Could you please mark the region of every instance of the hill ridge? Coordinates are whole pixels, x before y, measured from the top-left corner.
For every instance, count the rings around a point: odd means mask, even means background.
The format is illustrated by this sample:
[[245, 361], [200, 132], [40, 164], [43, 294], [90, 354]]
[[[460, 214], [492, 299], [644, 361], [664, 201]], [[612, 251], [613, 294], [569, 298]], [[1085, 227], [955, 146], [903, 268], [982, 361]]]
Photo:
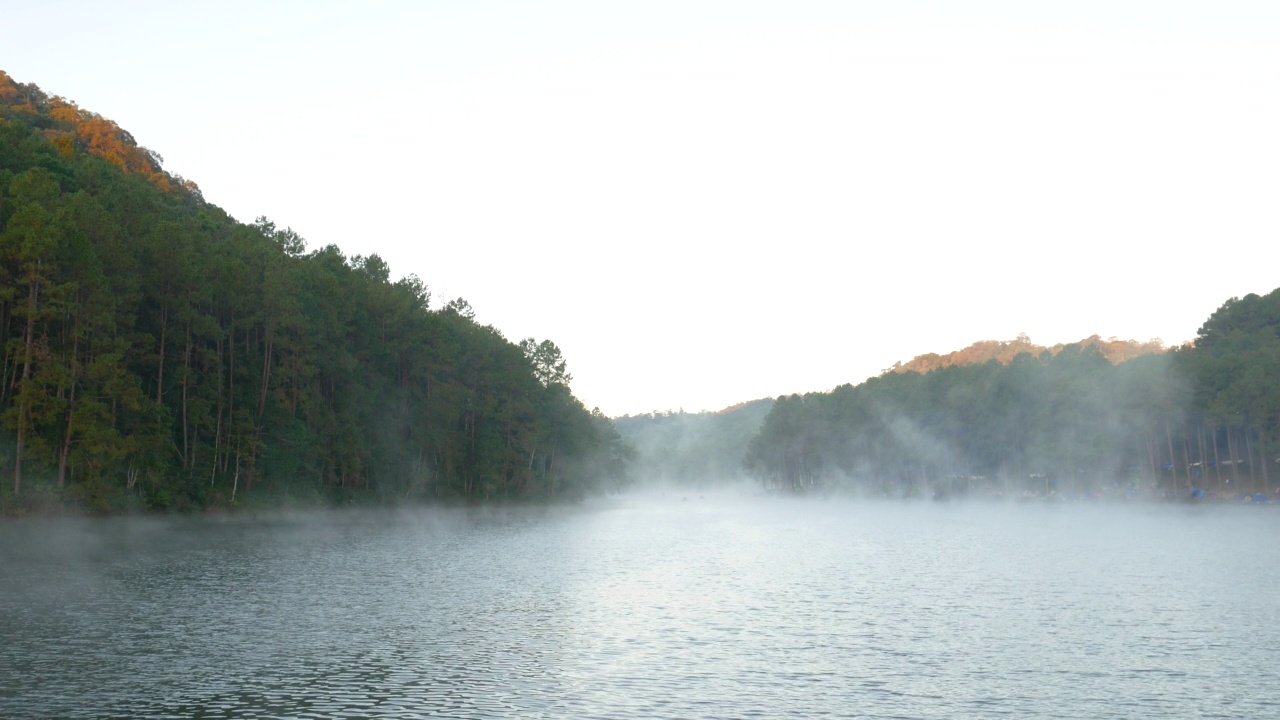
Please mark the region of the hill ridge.
[[1002, 364], [1008, 364], [1017, 356], [1024, 353], [1039, 356], [1046, 352], [1052, 356], [1069, 347], [1092, 347], [1097, 349], [1107, 361], [1115, 365], [1146, 355], [1161, 354], [1169, 350], [1158, 337], [1144, 342], [1133, 340], [1123, 340], [1113, 336], [1105, 340], [1095, 334], [1074, 343], [1060, 343], [1050, 346], [1039, 345], [1032, 342], [1028, 334], [1022, 333], [1011, 341], [991, 340], [979, 340], [962, 349], [943, 354], [927, 353], [915, 357], [906, 363], [898, 362], [882, 371], [881, 375], [910, 372], [924, 374], [942, 368], [960, 365], [980, 364], [994, 360]]

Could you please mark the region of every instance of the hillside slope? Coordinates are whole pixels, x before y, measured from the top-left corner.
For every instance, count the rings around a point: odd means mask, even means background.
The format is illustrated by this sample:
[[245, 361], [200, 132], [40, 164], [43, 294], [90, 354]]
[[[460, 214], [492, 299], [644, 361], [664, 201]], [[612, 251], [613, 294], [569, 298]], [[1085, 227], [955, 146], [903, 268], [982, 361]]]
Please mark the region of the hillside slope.
[[0, 510], [75, 508], [111, 510], [330, 500], [367, 501], [572, 497], [620, 479], [626, 451], [608, 419], [586, 410], [568, 389], [564, 360], [551, 341], [511, 343], [495, 328], [477, 323], [466, 301], [454, 300], [435, 310], [428, 287], [414, 275], [395, 281], [378, 255], [347, 257], [334, 245], [309, 251], [299, 234], [263, 218], [242, 225], [203, 198], [195, 184], [164, 172], [159, 154], [148, 151], [115, 123], [0, 72], [0, 469]]

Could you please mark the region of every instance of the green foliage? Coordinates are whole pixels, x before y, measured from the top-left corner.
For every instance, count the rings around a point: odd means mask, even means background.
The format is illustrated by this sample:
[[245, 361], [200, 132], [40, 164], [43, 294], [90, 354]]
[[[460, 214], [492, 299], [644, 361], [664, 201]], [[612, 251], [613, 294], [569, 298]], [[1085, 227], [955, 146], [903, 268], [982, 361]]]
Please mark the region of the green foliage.
[[972, 363], [953, 353], [954, 362], [930, 362], [926, 373], [899, 368], [859, 385], [778, 400], [751, 444], [746, 465], [767, 488], [837, 488], [878, 495], [943, 495], [976, 489], [990, 493], [1070, 493], [1088, 495], [1118, 488], [1171, 497], [1181, 496], [1191, 487], [1203, 487], [1227, 497], [1272, 490], [1272, 463], [1280, 434], [1280, 292], [1230, 300], [1204, 325], [1194, 346], [1167, 352], [1148, 352], [1155, 346], [1114, 341], [1101, 345], [1096, 337], [1071, 345], [1003, 358], [1004, 346], [977, 344], [968, 349], [991, 355], [985, 363]]
[[0, 73], [0, 460], [12, 471], [1, 500], [7, 513], [42, 507], [74, 507], [98, 512], [290, 503], [512, 500], [572, 497], [617, 488], [625, 457], [620, 439], [571, 395], [565, 360], [552, 342], [543, 340], [530, 355], [491, 327], [479, 325], [465, 300], [451, 301], [440, 313], [430, 309], [430, 292], [415, 275], [393, 282], [387, 264], [377, 256], [347, 258], [333, 245], [308, 252], [303, 237], [262, 217], [245, 226], [204, 201], [193, 184], [162, 171], [161, 160], [113, 123]]

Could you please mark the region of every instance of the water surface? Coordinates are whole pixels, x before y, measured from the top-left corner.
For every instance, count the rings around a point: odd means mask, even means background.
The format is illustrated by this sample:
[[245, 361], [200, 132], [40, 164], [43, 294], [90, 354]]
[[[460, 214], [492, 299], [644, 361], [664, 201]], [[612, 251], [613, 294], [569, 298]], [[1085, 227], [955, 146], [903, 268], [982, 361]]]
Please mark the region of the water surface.
[[557, 510], [314, 513], [231, 517], [6, 521], [0, 526], [0, 716], [8, 718], [505, 717], [693, 718], [792, 717], [935, 718], [974, 717], [1103, 718], [1280, 717], [1280, 515], [1271, 508], [1143, 506], [844, 503], [742, 497], [668, 498], [616, 500]]

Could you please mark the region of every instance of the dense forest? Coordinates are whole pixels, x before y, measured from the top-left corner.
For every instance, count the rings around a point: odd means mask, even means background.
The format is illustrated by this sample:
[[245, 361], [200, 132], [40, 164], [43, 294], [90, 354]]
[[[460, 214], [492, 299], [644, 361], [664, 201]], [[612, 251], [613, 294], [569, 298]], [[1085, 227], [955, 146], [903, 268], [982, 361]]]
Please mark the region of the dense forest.
[[1205, 322], [1194, 342], [1183, 347], [1096, 338], [1045, 349], [1025, 339], [982, 342], [948, 355], [923, 355], [856, 386], [748, 403], [717, 413], [660, 413], [610, 420], [573, 397], [566, 361], [551, 340], [510, 342], [458, 298], [435, 307], [426, 285], [414, 275], [396, 280], [378, 255], [347, 257], [334, 245], [310, 251], [299, 234], [263, 218], [242, 224], [203, 198], [196, 184], [165, 172], [162, 159], [111, 121], [0, 72], [0, 474], [0, 512], [70, 509], [109, 511], [296, 503], [569, 499], [622, 487], [633, 464], [647, 477], [692, 486], [751, 473], [765, 488], [933, 498], [959, 494], [1183, 497], [1270, 494], [1280, 465], [1280, 291], [1229, 300]]
[[309, 251], [299, 234], [262, 218], [244, 225], [203, 199], [196, 184], [164, 172], [160, 156], [142, 147], [116, 123], [0, 73], [0, 455], [0, 510], [198, 508], [248, 503], [572, 498], [621, 483], [628, 448], [605, 416], [588, 410], [571, 394], [565, 360], [551, 340], [510, 342], [495, 328], [478, 323], [469, 305], [459, 298], [434, 309], [428, 288], [414, 275], [396, 281], [378, 255], [347, 257], [333, 245]]
[[896, 367], [860, 385], [778, 399], [751, 444], [746, 463], [765, 488], [834, 490], [876, 495], [942, 497], [970, 493], [1024, 496], [1218, 497], [1260, 499], [1273, 491], [1280, 447], [1280, 289], [1265, 295], [1230, 299], [1205, 322], [1193, 343], [1161, 353], [1156, 344], [1096, 340], [1032, 352], [1009, 343], [978, 343], [969, 355], [986, 362], [965, 362], [963, 351], [944, 362], [938, 355], [916, 360], [923, 372]]

